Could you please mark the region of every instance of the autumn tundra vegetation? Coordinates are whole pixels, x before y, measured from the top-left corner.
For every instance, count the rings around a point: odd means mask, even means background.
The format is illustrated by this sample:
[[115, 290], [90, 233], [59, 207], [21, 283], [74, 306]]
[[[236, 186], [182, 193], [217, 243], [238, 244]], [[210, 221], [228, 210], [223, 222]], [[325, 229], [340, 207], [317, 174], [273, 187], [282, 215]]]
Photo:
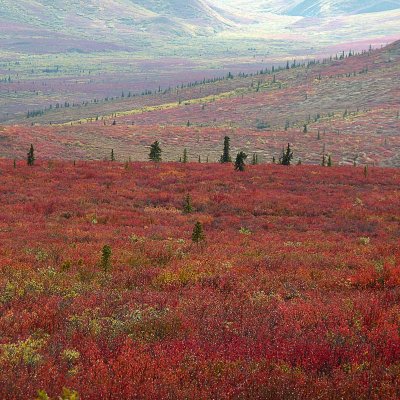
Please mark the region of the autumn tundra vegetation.
[[[73, 103], [65, 102], [4, 117], [0, 137], [0, 400], [119, 400], [123, 399], [152, 400], [394, 400], [400, 398], [400, 169], [400, 103], [400, 41], [383, 48], [342, 52], [321, 60], [292, 60], [248, 73], [233, 73], [138, 93], [124, 91], [119, 95]], [[11, 77], [0, 82], [30, 103], [34, 82], [16, 82]], [[60, 80], [54, 79], [49, 90], [55, 98]], [[27, 70], [26, 64], [12, 68]], [[106, 81], [100, 94], [110, 87]]]
[[395, 399], [399, 397], [400, 322], [398, 308], [400, 292], [400, 170], [374, 167], [290, 165], [294, 153], [289, 144], [276, 164], [245, 164], [245, 154], [240, 151], [233, 166], [229, 136], [220, 145], [221, 163], [162, 162], [162, 146], [156, 142], [150, 147], [149, 162], [88, 161], [42, 161], [31, 145], [25, 161], [0, 160], [1, 215], [0, 220], [0, 398], [8, 399]]

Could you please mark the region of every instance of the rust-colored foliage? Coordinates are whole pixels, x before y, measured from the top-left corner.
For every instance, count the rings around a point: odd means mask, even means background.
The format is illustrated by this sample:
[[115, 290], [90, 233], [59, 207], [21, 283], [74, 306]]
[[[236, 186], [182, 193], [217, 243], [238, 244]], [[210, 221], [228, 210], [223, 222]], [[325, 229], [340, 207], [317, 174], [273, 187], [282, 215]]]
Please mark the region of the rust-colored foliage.
[[[248, 166], [244, 173], [236, 173], [231, 165], [209, 164], [86, 162], [39, 162], [31, 168], [21, 161], [14, 170], [12, 160], [0, 161], [0, 399], [33, 399], [41, 392], [55, 399], [66, 387], [84, 399], [391, 399], [399, 398], [400, 316], [400, 210], [400, 170], [371, 168], [365, 178], [363, 168], [265, 165]], [[202, 224], [207, 240], [202, 246], [193, 245], [191, 235], [196, 221]], [[102, 251], [107, 244], [112, 250], [112, 267], [106, 275], [101, 267]], [[192, 213], [183, 212], [182, 199], [189, 194], [194, 208]]]

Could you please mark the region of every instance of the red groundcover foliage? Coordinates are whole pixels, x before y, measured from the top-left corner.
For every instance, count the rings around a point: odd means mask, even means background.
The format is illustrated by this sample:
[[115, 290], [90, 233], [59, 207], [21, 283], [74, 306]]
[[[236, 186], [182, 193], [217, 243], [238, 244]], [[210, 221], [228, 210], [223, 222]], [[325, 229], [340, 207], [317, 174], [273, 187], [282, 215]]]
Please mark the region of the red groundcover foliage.
[[[44, 390], [50, 398], [58, 398], [64, 387], [77, 392], [81, 399], [394, 399], [400, 398], [400, 170], [388, 169], [348, 167], [285, 166], [271, 165], [248, 166], [245, 172], [235, 172], [231, 165], [208, 164], [81, 162], [45, 162], [32, 167], [4, 160], [0, 162], [0, 399], [34, 399]], [[192, 234], [196, 221], [201, 223], [206, 240], [193, 243]]]

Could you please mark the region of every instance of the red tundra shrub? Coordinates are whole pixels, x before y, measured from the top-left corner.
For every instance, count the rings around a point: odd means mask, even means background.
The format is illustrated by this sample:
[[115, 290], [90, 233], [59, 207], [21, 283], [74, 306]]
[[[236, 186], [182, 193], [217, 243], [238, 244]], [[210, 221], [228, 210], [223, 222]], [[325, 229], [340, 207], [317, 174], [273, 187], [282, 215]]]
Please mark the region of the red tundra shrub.
[[[127, 168], [116, 162], [57, 162], [13, 168], [11, 161], [0, 162], [0, 397], [6, 399], [33, 399], [41, 389], [54, 399], [66, 388], [77, 391], [82, 399], [398, 399], [400, 394], [399, 368], [400, 350], [400, 223], [399, 170], [370, 168], [367, 180], [360, 168], [268, 165], [249, 166], [244, 173], [235, 173], [231, 165], [184, 163], [131, 163]], [[199, 245], [190, 240], [195, 222], [202, 222], [206, 240]], [[111, 250], [106, 269], [102, 267], [102, 250], [107, 244]], [[183, 200], [189, 192], [193, 211], [185, 214]]]

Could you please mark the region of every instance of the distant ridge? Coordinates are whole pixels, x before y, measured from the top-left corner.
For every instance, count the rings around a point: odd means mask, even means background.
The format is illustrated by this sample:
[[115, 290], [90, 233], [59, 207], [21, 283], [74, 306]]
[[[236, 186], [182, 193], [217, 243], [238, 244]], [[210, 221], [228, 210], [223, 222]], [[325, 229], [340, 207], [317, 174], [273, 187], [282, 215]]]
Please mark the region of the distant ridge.
[[216, 0], [218, 4], [244, 9], [255, 10], [266, 13], [274, 13], [282, 15], [309, 17], [334, 17], [346, 15], [352, 15], [368, 13], [374, 13], [393, 10], [400, 9], [400, 0], [319, 0], [229, 0]]
[[[340, 20], [331, 23], [324, 24], [322, 31], [317, 28], [318, 34], [325, 31], [329, 37], [338, 37], [337, 42], [350, 41], [359, 37], [360, 31], [370, 31], [369, 37], [391, 36], [397, 32], [396, 19], [400, 19], [400, 0], [350, 0], [204, 0], [87, 0], [79, 3], [75, 0], [56, 1], [44, 0], [2, 0], [0, 12], [1, 39], [0, 50], [11, 51], [34, 54], [68, 52], [74, 49], [81, 52], [122, 51], [143, 51], [152, 56], [157, 48], [163, 55], [167, 48], [186, 49], [189, 54], [209, 40], [204, 48], [209, 49], [234, 47], [240, 49], [246, 38], [249, 44], [243, 48], [252, 48], [252, 41], [262, 39], [270, 35], [279, 40], [279, 36], [287, 37], [288, 32], [294, 32], [297, 37], [300, 32], [295, 19], [305, 18], [301, 29], [316, 31], [316, 23], [308, 18], [335, 18]], [[359, 20], [351, 20], [353, 14], [367, 13]], [[214, 41], [214, 37], [219, 39], [218, 46]], [[194, 38], [196, 43], [188, 43]]]

